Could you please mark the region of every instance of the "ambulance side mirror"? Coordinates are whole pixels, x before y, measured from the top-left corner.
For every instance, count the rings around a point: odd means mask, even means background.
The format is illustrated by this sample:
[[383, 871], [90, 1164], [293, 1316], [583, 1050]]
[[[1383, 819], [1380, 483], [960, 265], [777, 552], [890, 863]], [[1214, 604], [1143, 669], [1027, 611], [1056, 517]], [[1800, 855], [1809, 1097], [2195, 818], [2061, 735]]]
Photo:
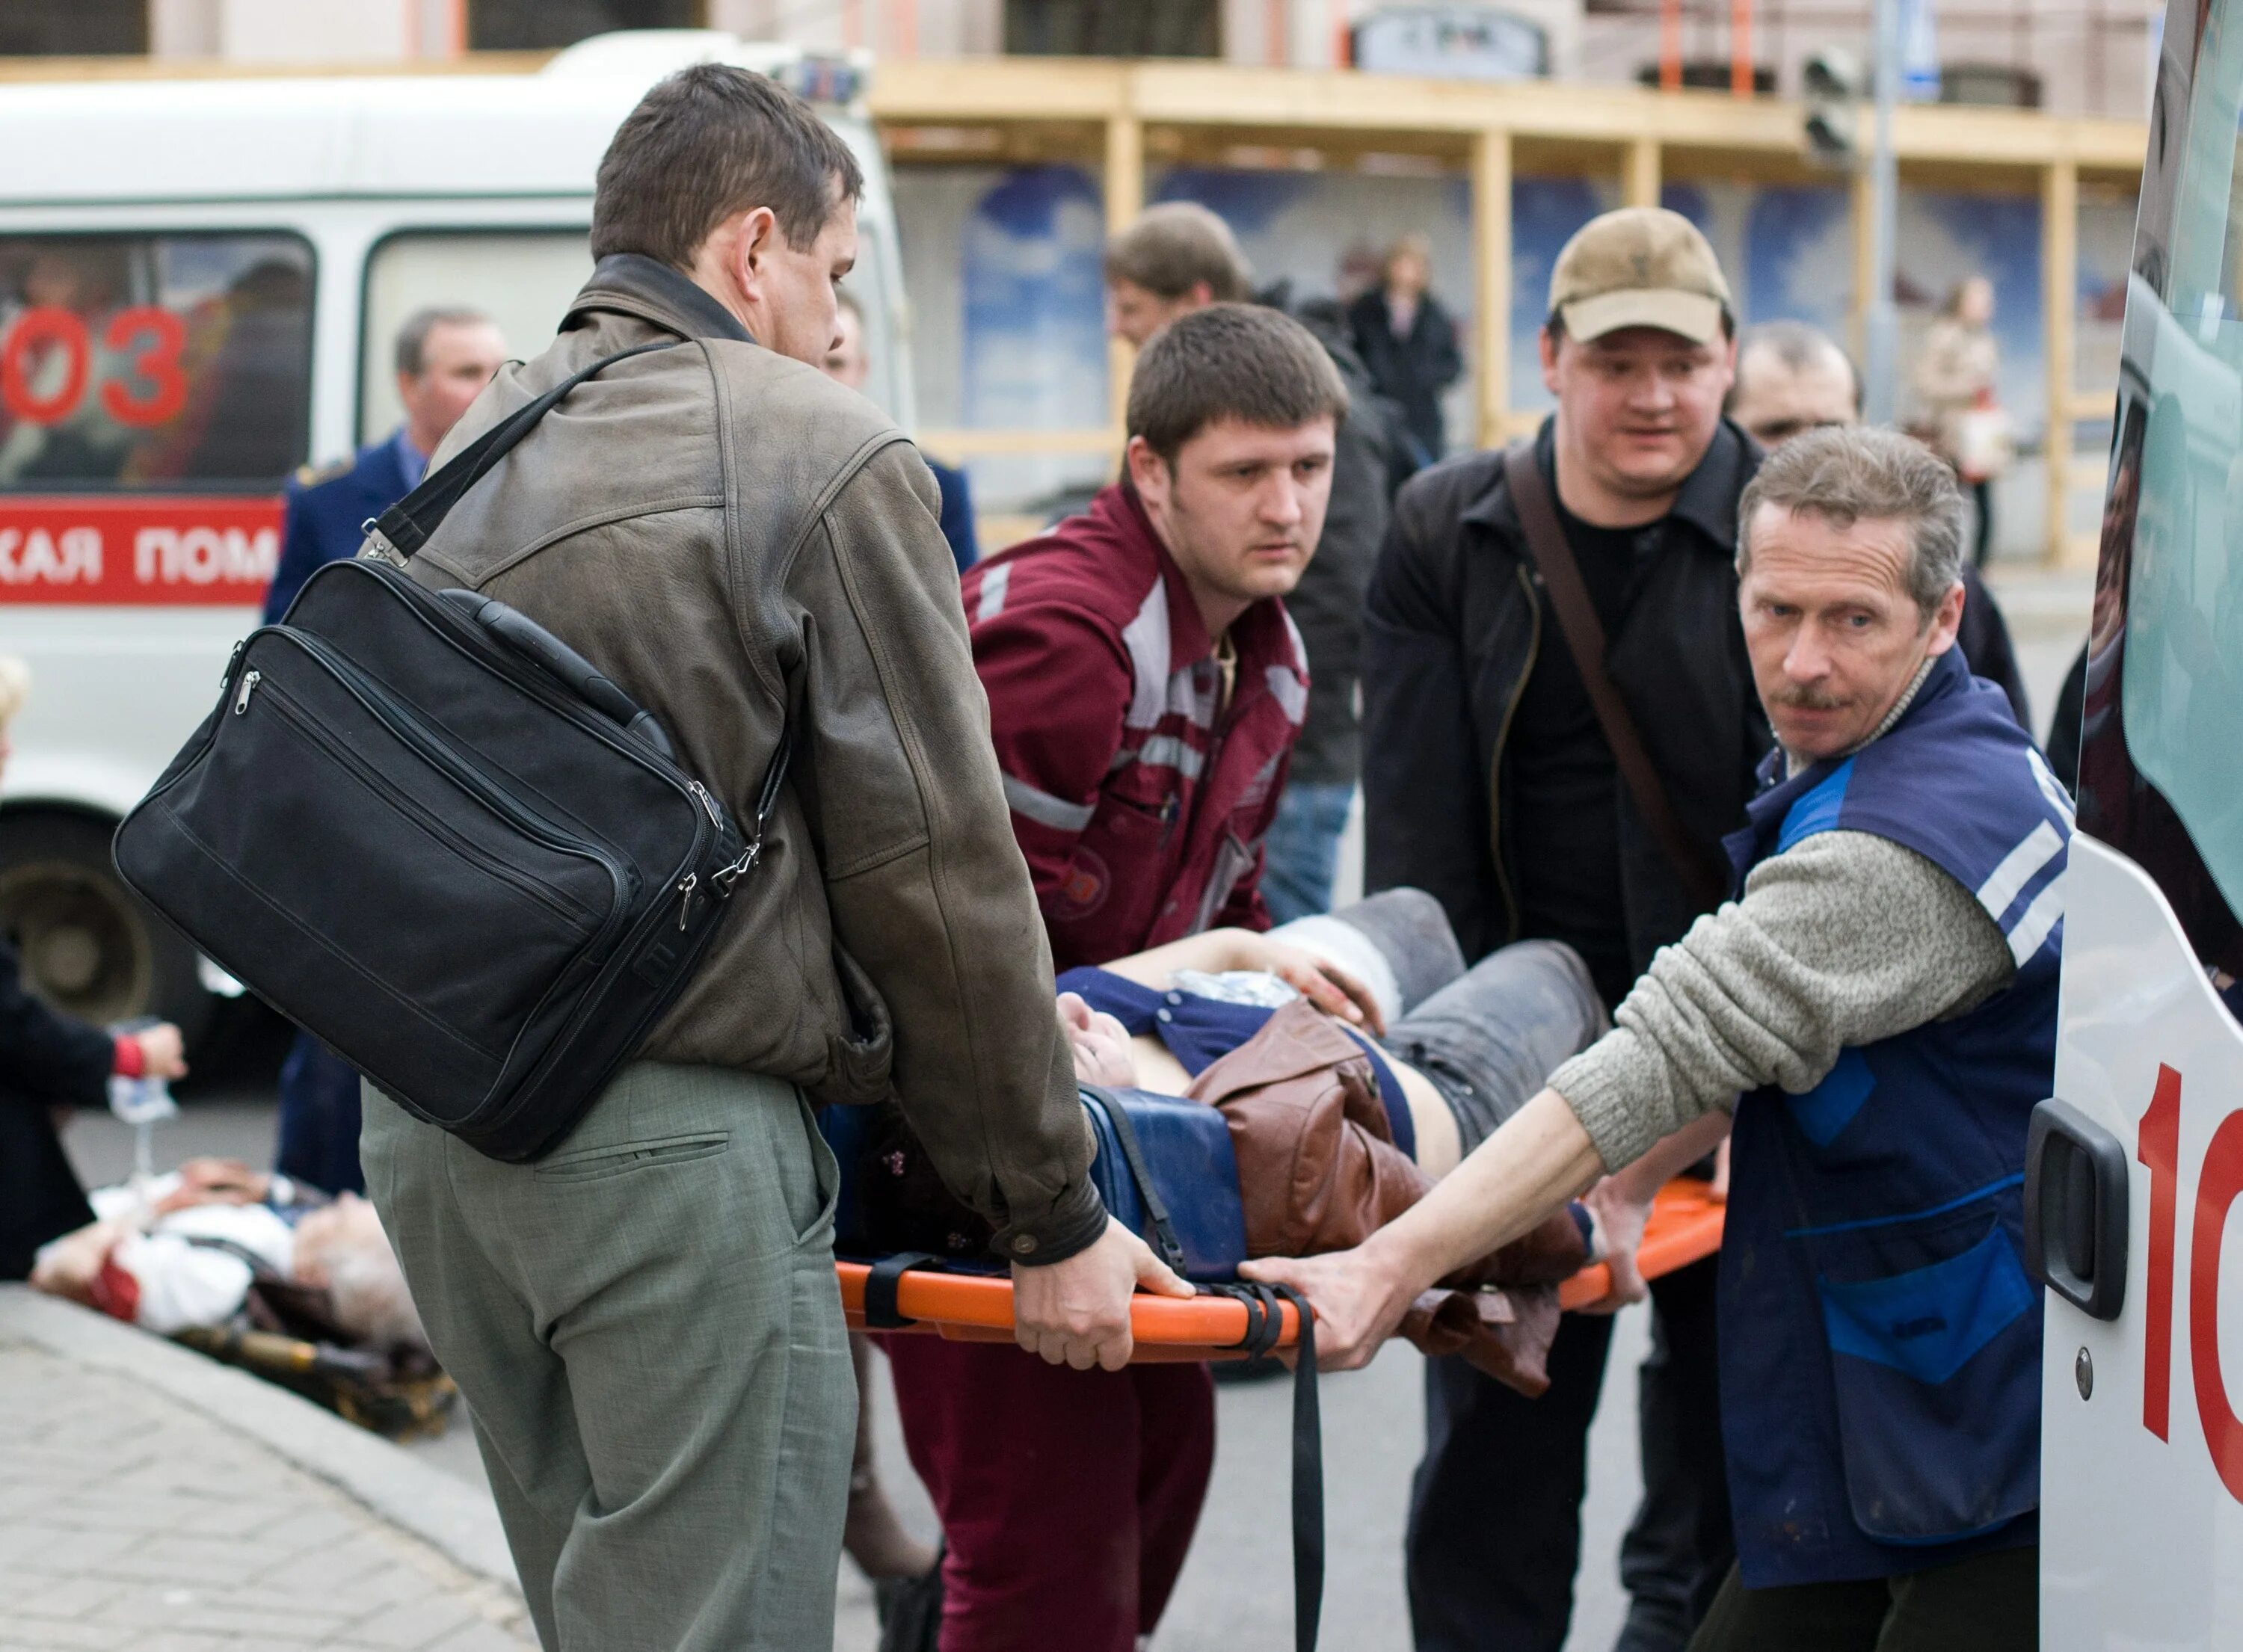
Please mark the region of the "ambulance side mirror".
[[2123, 1307], [2127, 1260], [2129, 1165], [2125, 1151], [2118, 1139], [2075, 1107], [2052, 1098], [2040, 1102], [2031, 1118], [2023, 1193], [2026, 1264], [2043, 1284], [2091, 1317], [2104, 1320], [2117, 1320]]

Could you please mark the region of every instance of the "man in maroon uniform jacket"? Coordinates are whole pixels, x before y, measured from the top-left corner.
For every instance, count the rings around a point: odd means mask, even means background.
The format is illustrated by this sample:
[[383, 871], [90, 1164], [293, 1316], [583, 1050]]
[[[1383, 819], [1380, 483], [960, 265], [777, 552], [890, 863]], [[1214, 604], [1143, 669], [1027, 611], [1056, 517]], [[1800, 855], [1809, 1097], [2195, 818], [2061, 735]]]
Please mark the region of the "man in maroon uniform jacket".
[[[1280, 600], [1298, 581], [1321, 534], [1345, 391], [1323, 348], [1301, 325], [1272, 309], [1221, 304], [1178, 319], [1148, 343], [1130, 386], [1127, 477], [1051, 533], [977, 565], [963, 583], [966, 610], [1014, 829], [1037, 889], [1058, 969], [1096, 964], [1216, 925], [1269, 926], [1257, 890], [1262, 846], [1307, 702], [1306, 658]], [[1112, 1372], [1059, 1369], [1007, 1346], [890, 1338], [905, 1436], [946, 1529], [942, 1652], [1130, 1652], [1155, 1623], [1183, 1561], [1212, 1464], [1213, 1387], [1202, 1365], [1147, 1365]]]

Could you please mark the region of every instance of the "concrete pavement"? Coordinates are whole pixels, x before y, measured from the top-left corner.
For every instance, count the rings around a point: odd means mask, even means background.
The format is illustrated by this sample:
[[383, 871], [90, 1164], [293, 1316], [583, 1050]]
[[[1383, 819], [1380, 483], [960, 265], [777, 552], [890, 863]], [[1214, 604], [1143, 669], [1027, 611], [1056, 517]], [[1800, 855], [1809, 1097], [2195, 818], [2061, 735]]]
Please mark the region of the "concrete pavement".
[[0, 1649], [129, 1649], [135, 1652], [286, 1652], [294, 1649], [387, 1649], [390, 1652], [507, 1652], [535, 1644], [505, 1565], [488, 1501], [296, 1397], [98, 1315], [7, 1286], [0, 1293]]

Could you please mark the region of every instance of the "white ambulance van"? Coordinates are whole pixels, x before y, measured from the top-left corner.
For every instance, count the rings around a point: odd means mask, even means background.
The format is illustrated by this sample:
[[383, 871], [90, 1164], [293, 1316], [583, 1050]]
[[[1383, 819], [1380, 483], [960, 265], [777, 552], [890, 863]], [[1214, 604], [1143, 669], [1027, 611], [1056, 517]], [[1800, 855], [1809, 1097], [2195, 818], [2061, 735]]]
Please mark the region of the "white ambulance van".
[[2051, 1652], [2206, 1652], [2243, 1647], [2243, 1221], [2232, 1220], [2243, 1183], [2243, 0], [2171, 0], [2132, 262], [2117, 426], [2090, 646], [2078, 823], [2065, 879], [2061, 1022], [2053, 1098], [2037, 1114], [2027, 1172], [2028, 1247], [2051, 1286], [2044, 1345], [2042, 1645]]
[[859, 260], [847, 284], [866, 311], [874, 398], [907, 426], [912, 403], [892, 209], [881, 155], [856, 92], [864, 66], [694, 30], [602, 36], [561, 54], [536, 73], [0, 84], [0, 653], [28, 658], [35, 678], [0, 792], [0, 930], [19, 937], [27, 978], [51, 1001], [97, 1022], [153, 1010], [198, 1029], [229, 984], [127, 896], [109, 862], [111, 830], [208, 709], [233, 641], [252, 628], [279, 549], [286, 479], [387, 435], [399, 421], [391, 346], [401, 321], [424, 305], [469, 305], [495, 317], [516, 357], [542, 349], [590, 267], [587, 242], [595, 166], [618, 122], [654, 80], [695, 60], [724, 60], [768, 73], [806, 95], [850, 144], [866, 173]]

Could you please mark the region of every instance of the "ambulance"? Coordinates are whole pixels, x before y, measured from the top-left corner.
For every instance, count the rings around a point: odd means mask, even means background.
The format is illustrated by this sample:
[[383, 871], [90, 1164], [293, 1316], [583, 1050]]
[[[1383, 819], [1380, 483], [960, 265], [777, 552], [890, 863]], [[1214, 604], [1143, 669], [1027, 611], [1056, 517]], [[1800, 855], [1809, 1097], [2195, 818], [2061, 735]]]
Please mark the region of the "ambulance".
[[208, 709], [233, 642], [253, 628], [280, 548], [284, 483], [388, 434], [399, 420], [391, 346], [400, 323], [422, 306], [469, 306], [491, 314], [520, 358], [542, 349], [591, 265], [586, 243], [596, 165], [617, 124], [655, 79], [697, 60], [728, 61], [768, 74], [809, 97], [864, 167], [860, 257], [846, 284], [865, 310], [873, 398], [908, 427], [912, 400], [894, 219], [886, 168], [858, 92], [866, 66], [702, 30], [600, 36], [560, 54], [537, 72], [0, 83], [0, 653], [28, 659], [35, 679], [0, 790], [0, 931], [17, 934], [28, 980], [53, 1003], [98, 1024], [154, 1011], [199, 1032], [233, 984], [154, 920], [121, 886], [109, 862], [112, 829]]
[[2044, 1345], [2041, 1644], [2051, 1652], [2198, 1652], [2243, 1647], [2243, 1222], [2231, 1220], [2243, 1187], [2243, 0], [2172, 0], [2165, 32], [2132, 262], [2117, 420], [2089, 648], [2078, 825], [2065, 878], [2061, 1020], [2052, 1097], [2035, 1115], [2026, 1169], [2027, 1247], [2049, 1290]]

